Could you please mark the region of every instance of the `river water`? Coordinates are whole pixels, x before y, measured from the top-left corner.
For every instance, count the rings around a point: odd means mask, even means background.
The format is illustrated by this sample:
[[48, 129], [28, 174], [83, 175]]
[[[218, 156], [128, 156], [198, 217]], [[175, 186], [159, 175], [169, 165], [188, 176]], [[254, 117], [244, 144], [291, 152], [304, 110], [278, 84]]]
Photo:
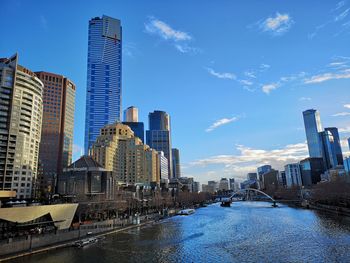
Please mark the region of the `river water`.
[[216, 204], [196, 210], [195, 214], [188, 216], [176, 216], [157, 223], [123, 232], [109, 235], [98, 243], [82, 248], [65, 248], [19, 259], [10, 262], [27, 263], [54, 263], [75, 262], [79, 263], [114, 262], [270, 262], [350, 262], [350, 223], [348, 219], [323, 215], [311, 210], [296, 209], [281, 204], [278, 208], [272, 208], [271, 204], [263, 202], [236, 202], [229, 208], [224, 208]]

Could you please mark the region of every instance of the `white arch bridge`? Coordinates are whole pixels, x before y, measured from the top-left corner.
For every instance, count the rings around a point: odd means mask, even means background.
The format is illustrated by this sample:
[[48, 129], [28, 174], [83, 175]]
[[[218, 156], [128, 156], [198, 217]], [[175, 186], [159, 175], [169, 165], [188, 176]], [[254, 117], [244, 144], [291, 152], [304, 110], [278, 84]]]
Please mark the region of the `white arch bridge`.
[[220, 201], [222, 202], [221, 206], [230, 206], [234, 197], [240, 195], [244, 195], [247, 197], [244, 199], [249, 200], [250, 194], [252, 192], [259, 193], [267, 197], [270, 202], [272, 202], [272, 206], [275, 207], [277, 207], [276, 200], [266, 193], [260, 190], [252, 188], [247, 188], [243, 189], [239, 189], [241, 190], [235, 192], [229, 197], [224, 198]]

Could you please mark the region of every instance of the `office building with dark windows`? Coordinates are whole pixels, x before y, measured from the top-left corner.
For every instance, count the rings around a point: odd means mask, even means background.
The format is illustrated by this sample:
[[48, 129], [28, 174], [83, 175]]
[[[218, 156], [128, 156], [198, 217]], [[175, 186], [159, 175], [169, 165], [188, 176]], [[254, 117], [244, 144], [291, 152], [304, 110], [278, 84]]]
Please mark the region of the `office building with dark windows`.
[[149, 130], [146, 131], [146, 144], [155, 150], [164, 152], [164, 156], [168, 159], [168, 165], [169, 179], [173, 178], [172, 159], [171, 135], [170, 124], [170, 115], [163, 111], [155, 111], [149, 114]]
[[57, 178], [62, 174], [63, 168], [68, 167], [72, 161], [73, 135], [74, 124], [75, 96], [76, 88], [74, 83], [64, 76], [46, 72], [36, 72], [37, 77], [43, 82], [44, 86], [43, 111], [43, 115], [41, 139], [39, 155], [40, 165], [40, 173], [38, 173], [38, 180], [40, 192], [43, 196], [55, 193]]
[[30, 70], [18, 64], [18, 56], [17, 54], [9, 58], [4, 58], [0, 59], [0, 157], [0, 191], [11, 191], [16, 192], [16, 197], [21, 199], [26, 198], [30, 198], [36, 194], [37, 178], [37, 172], [42, 123], [43, 105], [43, 93], [44, 85], [40, 79]]
[[93, 18], [89, 21], [88, 40], [87, 78], [86, 108], [85, 131], [85, 153], [86, 155], [100, 133], [100, 130], [104, 125], [113, 123], [117, 121], [121, 121], [121, 117], [122, 69], [122, 29], [120, 20], [103, 15], [102, 18], [98, 17]]

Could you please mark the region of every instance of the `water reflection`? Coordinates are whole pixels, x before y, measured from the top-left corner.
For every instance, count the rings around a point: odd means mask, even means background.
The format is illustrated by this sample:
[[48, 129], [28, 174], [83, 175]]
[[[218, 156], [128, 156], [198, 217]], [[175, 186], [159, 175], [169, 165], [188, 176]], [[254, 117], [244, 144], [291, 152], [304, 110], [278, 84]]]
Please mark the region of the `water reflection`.
[[229, 208], [223, 208], [218, 205], [214, 205], [197, 210], [195, 214], [190, 216], [174, 217], [146, 227], [133, 229], [127, 232], [110, 235], [104, 240], [96, 244], [82, 249], [70, 248], [33, 256], [17, 260], [13, 262], [121, 262], [348, 262], [350, 258], [350, 221], [345, 219], [333, 217], [309, 210], [297, 209], [281, 205], [277, 208], [272, 208], [269, 203], [257, 202], [240, 202], [234, 204]]

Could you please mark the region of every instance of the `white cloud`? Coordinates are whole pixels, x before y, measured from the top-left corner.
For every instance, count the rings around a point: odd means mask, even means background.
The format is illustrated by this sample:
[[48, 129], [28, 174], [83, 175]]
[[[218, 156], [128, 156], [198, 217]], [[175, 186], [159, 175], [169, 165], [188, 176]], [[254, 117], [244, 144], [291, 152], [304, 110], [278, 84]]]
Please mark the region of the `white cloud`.
[[270, 83], [272, 84], [268, 84], [262, 85], [262, 91], [267, 94], [268, 94], [273, 90], [277, 89], [280, 85], [277, 83]]
[[309, 97], [302, 97], [298, 99], [300, 100], [298, 101], [309, 101], [313, 100]]
[[350, 112], [341, 112], [331, 115], [334, 117], [345, 116], [349, 116], [350, 114]]
[[253, 82], [248, 80], [239, 80], [240, 83], [244, 85], [250, 86], [253, 85]]
[[170, 25], [160, 20], [153, 17], [150, 17], [148, 22], [144, 23], [145, 28], [145, 32], [153, 35], [157, 35], [163, 39], [171, 43], [175, 48], [177, 50], [182, 53], [198, 53], [200, 50], [189, 45], [189, 42], [193, 40], [193, 37], [189, 33], [178, 30], [173, 29]]
[[350, 104], [345, 104], [344, 107], [350, 109]]
[[315, 75], [310, 78], [304, 80], [304, 83], [307, 84], [319, 83], [330, 80], [337, 79], [346, 79], [350, 78], [350, 69], [346, 69], [338, 73], [334, 73], [330, 72], [324, 73], [317, 75]]
[[350, 126], [345, 126], [347, 127], [338, 128], [339, 133], [350, 133]]
[[271, 66], [267, 64], [262, 63], [260, 66], [260, 70], [263, 71], [264, 71], [270, 68]]
[[256, 78], [255, 72], [253, 71], [245, 71], [244, 74], [246, 77], [252, 78]]
[[237, 149], [239, 153], [235, 155], [217, 155], [195, 161], [189, 164], [193, 166], [206, 167], [212, 165], [221, 165], [224, 167], [224, 171], [228, 174], [232, 174], [237, 175], [241, 178], [245, 178], [247, 172], [255, 172], [257, 167], [265, 164], [269, 164], [276, 169], [283, 169], [285, 164], [298, 162], [308, 156], [308, 151], [306, 143], [298, 143], [296, 144], [290, 144], [278, 149], [266, 150], [252, 148], [241, 145], [237, 145], [236, 149]]
[[335, 11], [343, 7], [344, 5], [345, 7], [346, 1], [347, 0], [344, 0], [339, 2], [335, 5], [337, 6], [331, 11]]
[[290, 29], [294, 22], [290, 16], [289, 14], [281, 14], [277, 12], [275, 16], [273, 17], [269, 17], [261, 23], [260, 22], [260, 27], [263, 31], [272, 33], [274, 35], [281, 35], [285, 33]]
[[347, 9], [341, 13], [339, 15], [335, 16], [334, 21], [336, 22], [340, 21], [344, 19], [348, 16], [350, 9], [349, 7], [348, 9]]
[[233, 118], [223, 118], [219, 120], [218, 120], [211, 125], [210, 127], [206, 129], [206, 132], [210, 132], [219, 127], [226, 124], [237, 121], [240, 118], [236, 117], [231, 117]]
[[191, 40], [192, 38], [188, 33], [181, 31], [175, 30], [170, 26], [164, 22], [153, 17], [151, 17], [149, 22], [145, 23], [145, 31], [151, 34], [156, 34], [166, 40], [182, 41]]
[[229, 72], [224, 73], [220, 73], [215, 71], [211, 68], [207, 68], [208, 73], [218, 78], [223, 79], [229, 79], [233, 80], [236, 79], [236, 75], [233, 73], [227, 73]]

